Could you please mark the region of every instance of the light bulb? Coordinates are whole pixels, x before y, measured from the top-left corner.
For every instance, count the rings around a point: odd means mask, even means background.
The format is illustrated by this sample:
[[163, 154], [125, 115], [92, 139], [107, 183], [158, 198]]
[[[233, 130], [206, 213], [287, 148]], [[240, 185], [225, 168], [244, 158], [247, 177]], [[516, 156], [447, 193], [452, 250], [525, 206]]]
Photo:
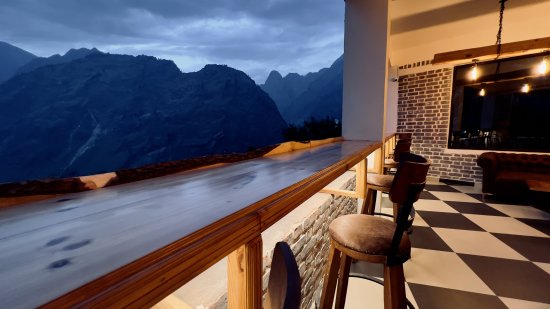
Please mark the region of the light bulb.
[[478, 71], [477, 64], [473, 66], [469, 73], [469, 77], [471, 81], [472, 79], [473, 81], [477, 80], [479, 73]]
[[482, 88], [479, 92], [479, 96], [485, 96], [486, 92], [484, 88]]
[[521, 92], [524, 93], [529, 93], [531, 89], [530, 85], [528, 84], [524, 84], [521, 88]]
[[540, 75], [544, 75], [548, 73], [549, 71], [549, 65], [547, 57], [544, 57], [542, 61], [537, 65], [536, 69], [536, 73]]

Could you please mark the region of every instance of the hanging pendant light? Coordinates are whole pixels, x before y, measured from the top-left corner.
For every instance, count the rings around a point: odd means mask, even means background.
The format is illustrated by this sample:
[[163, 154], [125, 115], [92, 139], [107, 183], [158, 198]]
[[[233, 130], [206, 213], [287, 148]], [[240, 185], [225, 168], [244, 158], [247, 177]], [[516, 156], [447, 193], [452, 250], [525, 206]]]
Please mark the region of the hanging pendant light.
[[479, 70], [476, 62], [478, 61], [476, 60], [474, 60], [474, 64], [473, 66], [470, 70], [468, 74], [468, 78], [472, 81], [476, 81], [478, 79], [479, 75]]
[[537, 66], [535, 70], [537, 75], [545, 75], [550, 71], [550, 67], [548, 61], [548, 57], [546, 56], [544, 56], [542, 60]]
[[479, 96], [483, 96], [482, 97], [486, 95], [486, 92], [484, 88], [482, 88], [479, 92]]
[[521, 87], [521, 92], [524, 93], [529, 93], [531, 89], [531, 86], [527, 83], [525, 84]]

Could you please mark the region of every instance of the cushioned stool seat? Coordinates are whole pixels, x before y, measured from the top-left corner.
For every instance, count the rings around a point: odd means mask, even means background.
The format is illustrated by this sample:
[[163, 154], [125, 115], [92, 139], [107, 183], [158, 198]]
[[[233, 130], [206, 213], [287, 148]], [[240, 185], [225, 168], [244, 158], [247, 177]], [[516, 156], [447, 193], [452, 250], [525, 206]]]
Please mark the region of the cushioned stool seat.
[[384, 168], [390, 169], [391, 168], [397, 168], [398, 162], [397, 162], [393, 159], [385, 159], [384, 162]]
[[385, 190], [381, 190], [379, 191], [385, 192], [389, 192], [390, 188], [394, 178], [394, 176], [390, 175], [384, 175], [368, 173], [367, 176], [367, 184], [369, 185], [376, 186], [382, 188], [388, 188]]
[[[367, 254], [372, 255], [382, 255], [387, 256], [390, 252], [392, 239], [396, 229], [396, 223], [389, 220], [378, 217], [355, 214], [340, 217], [335, 219], [329, 226], [329, 231], [331, 238], [343, 247]], [[404, 233], [401, 240], [397, 255], [405, 259], [410, 258], [411, 244], [407, 234]]]

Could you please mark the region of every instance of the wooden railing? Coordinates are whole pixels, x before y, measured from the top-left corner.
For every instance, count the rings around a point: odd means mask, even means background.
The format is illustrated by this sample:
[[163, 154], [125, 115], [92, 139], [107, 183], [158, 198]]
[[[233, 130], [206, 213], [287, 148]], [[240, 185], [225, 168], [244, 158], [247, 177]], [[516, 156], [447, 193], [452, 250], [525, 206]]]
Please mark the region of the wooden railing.
[[384, 161], [385, 158], [391, 158], [393, 150], [395, 147], [397, 140], [397, 133], [392, 133], [384, 138], [384, 143], [381, 143], [379, 147], [374, 150], [369, 157], [372, 157], [373, 165], [370, 169], [368, 166], [368, 159], [363, 160], [355, 167], [356, 175], [356, 182], [357, 186], [356, 191], [328, 188], [324, 188], [319, 192], [330, 194], [355, 198], [363, 198], [365, 195], [366, 174], [369, 172], [376, 173], [382, 173]]
[[221, 166], [182, 173], [89, 192], [67, 195], [56, 199], [0, 210], [0, 308], [25, 308], [42, 306], [48, 308], [87, 307], [147, 307], [155, 304], [224, 257], [229, 256], [229, 283], [228, 300], [230, 308], [261, 308], [262, 243], [260, 233], [265, 230], [343, 173], [359, 163], [356, 196], [363, 196], [367, 162], [365, 158], [383, 143], [368, 141], [341, 141], [322, 146]]

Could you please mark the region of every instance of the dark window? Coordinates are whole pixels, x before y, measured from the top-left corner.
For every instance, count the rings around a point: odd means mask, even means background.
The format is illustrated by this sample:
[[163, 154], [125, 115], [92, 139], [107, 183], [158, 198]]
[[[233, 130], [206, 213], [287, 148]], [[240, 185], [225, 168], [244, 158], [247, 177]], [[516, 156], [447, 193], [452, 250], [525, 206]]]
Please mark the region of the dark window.
[[550, 58], [549, 53], [541, 54], [473, 64], [455, 67], [454, 74], [451, 108], [451, 117], [448, 144], [449, 148], [468, 149], [485, 149], [542, 152], [550, 152]]

